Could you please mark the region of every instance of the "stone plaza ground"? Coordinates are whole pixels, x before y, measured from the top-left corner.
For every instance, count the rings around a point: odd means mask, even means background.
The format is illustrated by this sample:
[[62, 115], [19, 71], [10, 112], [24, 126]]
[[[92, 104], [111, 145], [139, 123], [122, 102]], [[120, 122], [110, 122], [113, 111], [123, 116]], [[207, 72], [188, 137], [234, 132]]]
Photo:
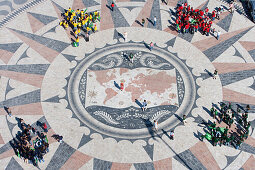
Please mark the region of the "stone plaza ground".
[[[212, 27], [222, 32], [218, 41], [212, 33], [208, 36], [203, 35], [199, 32], [192, 34], [178, 34], [175, 29], [175, 8], [178, 3], [187, 2], [183, 0], [168, 0], [167, 4], [158, 0], [116, 0], [114, 12], [109, 9], [112, 0], [29, 0], [11, 1], [7, 0], [1, 7], [0, 50], [0, 169], [14, 170], [25, 169], [54, 169], [135, 170], [208, 169], [255, 169], [255, 61], [255, 25], [239, 9], [232, 14], [226, 10], [220, 14], [220, 19], [214, 21]], [[214, 146], [207, 140], [200, 141], [200, 136], [206, 132], [204, 122], [213, 122], [214, 120], [209, 111], [213, 105], [218, 106], [221, 101], [227, 103], [231, 102], [234, 110], [238, 107], [245, 108], [248, 103], [251, 107], [248, 119], [251, 123], [249, 136], [238, 150], [230, 146]], [[37, 168], [31, 164], [25, 164], [23, 160], [16, 156], [11, 144], [16, 135], [20, 131], [17, 118], [22, 118], [27, 123], [35, 127], [37, 121], [44, 122], [48, 125], [49, 152], [44, 157], [45, 162], [39, 163]], [[87, 12], [99, 11], [102, 19], [97, 23], [98, 31], [91, 34], [87, 42], [81, 35], [79, 47], [72, 47], [73, 35], [58, 24], [63, 18], [60, 14], [70, 7], [76, 9], [87, 9]], [[195, 8], [202, 9], [209, 8], [210, 12], [220, 6], [228, 9], [228, 2], [217, 0], [187, 0], [188, 4]], [[51, 135], [58, 134], [63, 135], [63, 142], [59, 143]], [[158, 131], [153, 131], [151, 124], [154, 120], [158, 120]], [[147, 110], [141, 111], [142, 100], [147, 100], [148, 106]], [[4, 107], [9, 107], [12, 112], [12, 117], [8, 116]], [[215, 69], [219, 71], [215, 80], [211, 75]], [[134, 54], [134, 61], [130, 62], [128, 58], [129, 53]], [[172, 129], [175, 133], [174, 140], [171, 140], [169, 134]], [[147, 45], [151, 42], [155, 43], [154, 49], [150, 50]], [[147, 18], [143, 28], [139, 23], [143, 18]], [[186, 124], [182, 123], [183, 114], [187, 115]], [[238, 126], [236, 120], [231, 130], [235, 131]], [[156, 27], [152, 23], [155, 15], [157, 19]], [[124, 88], [122, 92], [119, 86], [124, 81]], [[127, 32], [127, 38], [124, 42], [123, 32]]]

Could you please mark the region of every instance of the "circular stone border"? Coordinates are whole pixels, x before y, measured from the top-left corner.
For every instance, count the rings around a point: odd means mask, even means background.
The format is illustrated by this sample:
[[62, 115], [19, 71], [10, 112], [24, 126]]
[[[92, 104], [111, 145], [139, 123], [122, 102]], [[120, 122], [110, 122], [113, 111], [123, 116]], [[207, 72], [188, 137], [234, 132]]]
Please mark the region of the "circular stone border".
[[[184, 63], [179, 59], [175, 56], [169, 52], [164, 50], [157, 47], [154, 47], [152, 51], [150, 51], [144, 47], [144, 44], [130, 43], [126, 43], [122, 44], [112, 45], [99, 50], [91, 54], [78, 64], [71, 75], [68, 85], [67, 91], [69, 103], [73, 111], [82, 122], [96, 131], [104, 134], [110, 136], [127, 139], [137, 139], [142, 138], [151, 137], [151, 133], [148, 128], [138, 129], [121, 129], [112, 127], [104, 124], [94, 119], [85, 109], [82, 104], [80, 100], [78, 91], [80, 79], [81, 79], [83, 74], [92, 63], [102, 57], [110, 54], [118, 49], [118, 51], [127, 51], [131, 49], [139, 51], [146, 51], [163, 58], [169, 62], [178, 70], [182, 77], [184, 82], [185, 90], [183, 101], [180, 107], [175, 114], [180, 115], [189, 114], [192, 108], [195, 101], [196, 92], [196, 88], [194, 80], [192, 75], [190, 71]], [[169, 130], [174, 127], [179, 123], [179, 122], [174, 114], [170, 118], [159, 124], [158, 128], [160, 129]], [[158, 131], [159, 134], [163, 133], [162, 131]]]

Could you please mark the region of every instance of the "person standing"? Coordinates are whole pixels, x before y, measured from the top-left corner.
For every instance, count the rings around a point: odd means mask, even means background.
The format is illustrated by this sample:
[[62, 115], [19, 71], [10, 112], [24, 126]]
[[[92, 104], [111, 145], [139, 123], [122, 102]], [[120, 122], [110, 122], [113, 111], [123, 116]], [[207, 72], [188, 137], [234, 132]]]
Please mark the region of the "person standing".
[[114, 2], [112, 0], [111, 7], [112, 12], [114, 10], [114, 6], [115, 6]]
[[144, 28], [145, 20], [145, 19], [142, 19], [142, 25]]
[[216, 77], [218, 73], [217, 69], [215, 69], [213, 77], [213, 79], [216, 79]]
[[186, 115], [184, 113], [183, 118], [183, 123], [185, 126], [186, 120]]
[[129, 58], [129, 59], [131, 62], [132, 64], [134, 59], [134, 54], [132, 53], [130, 53]]
[[174, 140], [174, 131], [170, 131], [170, 139], [173, 140]]
[[150, 52], [152, 50], [154, 45], [152, 41], [149, 45]]
[[221, 32], [219, 30], [217, 33], [217, 39], [218, 41], [221, 34]]
[[158, 123], [155, 119], [153, 125], [155, 131], [159, 130], [158, 129]]
[[126, 43], [127, 39], [127, 32], [124, 32], [124, 40]]
[[123, 91], [124, 87], [124, 81], [122, 80], [120, 84], [120, 90]]
[[76, 40], [77, 48], [79, 45], [79, 37], [77, 37]]
[[142, 109], [144, 112], [147, 108], [147, 103], [145, 99], [144, 102], [142, 104]]
[[153, 21], [154, 28], [156, 25], [156, 23], [157, 19], [155, 15], [154, 17], [154, 23]]

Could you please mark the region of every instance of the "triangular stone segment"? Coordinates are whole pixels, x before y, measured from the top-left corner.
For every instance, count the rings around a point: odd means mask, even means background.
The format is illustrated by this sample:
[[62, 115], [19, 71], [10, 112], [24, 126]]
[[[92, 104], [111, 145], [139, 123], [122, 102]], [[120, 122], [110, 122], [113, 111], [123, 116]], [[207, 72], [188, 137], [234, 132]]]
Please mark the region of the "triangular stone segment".
[[89, 156], [82, 153], [77, 150], [72, 154], [72, 155], [65, 163], [61, 168], [62, 169], [70, 170], [74, 169], [78, 169], [82, 167], [85, 164], [93, 158]]
[[[17, 106], [13, 106], [11, 107], [12, 113], [12, 115], [42, 115], [44, 114], [42, 108], [40, 101], [39, 103], [34, 103], [22, 105]], [[1, 112], [0, 111], [0, 115], [5, 115], [7, 114], [3, 112], [5, 111]]]
[[19, 21], [23, 21], [22, 22], [18, 22], [14, 20], [10, 21], [6, 26], [7, 26], [6, 28], [16, 29], [20, 31], [28, 32], [29, 33], [33, 33], [32, 28], [30, 26], [30, 22], [26, 13], [22, 13], [24, 14], [19, 15]]
[[106, 6], [109, 6], [107, 2], [107, 0], [102, 0], [101, 3], [101, 16], [103, 16], [100, 21], [100, 30], [104, 30], [114, 28], [113, 20], [111, 14], [110, 9]]
[[255, 62], [255, 49], [250, 51], [249, 52], [249, 53]]
[[6, 170], [15, 170], [13, 169], [18, 170], [22, 170], [24, 169], [20, 166], [22, 165], [18, 165], [20, 164], [12, 157], [9, 163], [5, 169]]
[[71, 156], [75, 151], [76, 150], [64, 142], [62, 142], [59, 146], [52, 158], [46, 169], [47, 170], [56, 169], [60, 169]]
[[113, 162], [105, 161], [100, 159], [94, 158], [93, 166], [93, 170], [105, 169], [109, 170], [107, 169], [111, 169], [112, 163]]
[[[196, 9], [204, 10], [208, 5], [209, 0], [206, 1], [197, 7], [195, 8], [193, 6], [193, 9]], [[192, 7], [192, 6], [191, 5], [191, 7]]]
[[255, 69], [255, 63], [213, 63], [214, 67], [218, 70], [218, 74], [223, 74], [228, 73], [241, 71], [246, 70], [251, 70]]
[[[17, 65], [48, 65], [51, 63], [47, 60], [32, 48], [28, 47], [23, 53], [20, 57], [17, 63]], [[40, 69], [40, 66], [39, 67]]]
[[9, 79], [6, 89], [6, 99], [13, 98], [17, 96], [21, 96], [20, 95], [28, 93], [33, 91], [38, 90], [38, 87], [28, 84], [20, 82], [22, 81], [17, 81], [13, 79]]
[[213, 61], [219, 56], [227, 49], [231, 46], [237, 41], [252, 28], [249, 28], [245, 30], [239, 33], [239, 34], [232, 37], [227, 40], [212, 47], [203, 52], [209, 59], [212, 62]]
[[46, 71], [47, 71], [49, 66], [51, 65], [47, 64], [33, 64], [31, 65], [0, 65], [0, 70], [12, 71], [16, 72], [32, 74], [43, 75], [45, 75]]
[[176, 37], [173, 38], [167, 42], [166, 41], [167, 46], [172, 46], [173, 47], [175, 43], [176, 39]]
[[94, 159], [91, 159], [91, 160], [84, 164], [80, 169], [80, 170], [84, 170], [83, 169], [85, 170], [88, 169], [89, 170], [93, 170], [93, 165]]
[[134, 163], [134, 168], [135, 166], [136, 170], [151, 170], [155, 169], [154, 166], [153, 162], [147, 162], [145, 163]]
[[130, 170], [132, 164], [130, 163], [117, 163], [113, 162], [112, 165], [111, 170], [121, 170], [119, 169], [124, 170]]
[[248, 104], [255, 105], [255, 97], [253, 96], [251, 96], [237, 92], [226, 88], [224, 88], [222, 89], [223, 93], [223, 100], [224, 100], [232, 102], [243, 103]]
[[52, 97], [48, 99], [43, 101], [44, 102], [58, 103], [59, 103], [60, 98], [58, 97], [60, 96], [56, 96]]
[[172, 168], [172, 158], [167, 158], [165, 159], [153, 162], [154, 164], [154, 166], [155, 170], [171, 170]]
[[92, 140], [90, 137], [91, 136], [86, 136], [84, 133], [79, 144], [78, 149], [86, 144]]
[[[249, 137], [245, 140], [245, 144], [246, 143], [251, 146], [255, 147], [255, 138], [251, 136], [247, 136]], [[252, 124], [251, 127], [253, 127]]]
[[[149, 22], [147, 26], [148, 28], [152, 28], [160, 30], [162, 30], [161, 16], [160, 9], [160, 4], [159, 0], [154, 0], [151, 11], [150, 18], [148, 18], [152, 21], [150, 22]], [[153, 22], [155, 16], [156, 18], [156, 24], [154, 27]]]
[[255, 42], [247, 41], [239, 41], [240, 44], [248, 51], [254, 50], [255, 48]]
[[178, 33], [175, 28], [174, 26], [170, 25], [171, 26], [167, 26], [169, 27], [163, 30], [163, 31], [167, 32], [176, 36], [178, 35]]
[[243, 144], [239, 147], [239, 150], [249, 153], [253, 154], [254, 156], [255, 152], [255, 147], [253, 147], [245, 143], [241, 143]]
[[41, 29], [41, 28], [45, 26], [45, 25], [29, 13], [27, 13], [28, 18], [30, 23], [31, 28], [33, 32], [34, 33]]
[[9, 107], [21, 105], [33, 103], [37, 103], [40, 102], [40, 90], [35, 90], [35, 91], [24, 94], [10, 99], [8, 99], [4, 101], [0, 102], [0, 108], [5, 107], [3, 106], [7, 106]]
[[64, 19], [63, 18], [61, 14], [65, 12], [65, 9], [56, 3], [52, 1], [51, 1], [54, 8], [57, 14], [58, 18], [60, 21]]
[[76, 11], [77, 9], [81, 9], [79, 10], [84, 9], [86, 8], [82, 1], [83, 0], [74, 0], [73, 2], [72, 9]]
[[191, 42], [194, 35], [195, 34], [186, 33], [184, 34], [178, 34], [178, 38], [179, 37], [189, 42]]
[[251, 155], [249, 158], [242, 167], [242, 168], [246, 170], [247, 168], [247, 170], [250, 169], [254, 168], [255, 166], [255, 160], [254, 155]]
[[230, 13], [229, 15], [228, 15], [223, 19], [216, 24], [223, 29], [227, 32], [228, 32], [232, 21], [233, 16], [234, 15]]
[[85, 5], [86, 8], [93, 7], [91, 6], [101, 5], [99, 3], [93, 0], [82, 0], [84, 5]]
[[219, 21], [218, 19], [215, 19], [213, 22], [213, 24], [216, 24], [222, 20], [229, 15], [229, 11], [225, 11], [221, 13], [219, 17], [220, 17]]
[[[121, 27], [128, 27], [130, 26], [127, 21], [122, 14], [118, 8], [118, 7], [115, 3], [114, 11], [112, 11], [112, 10], [108, 8], [108, 11], [109, 9], [112, 17], [112, 20], [114, 24], [115, 29], [116, 28]], [[107, 0], [108, 7], [109, 6], [110, 6], [112, 2], [112, 0]], [[101, 29], [101, 26], [100, 27]]]
[[146, 146], [143, 146], [144, 149], [148, 155], [151, 159], [153, 162], [153, 156], [154, 148], [154, 144], [152, 145], [147, 144]]
[[52, 22], [53, 21], [54, 21], [58, 18], [54, 17], [45, 15], [33, 13], [32, 12], [28, 12], [28, 14], [29, 14], [45, 25], [46, 25]]
[[13, 53], [11, 52], [0, 49], [0, 60], [1, 60], [6, 64], [7, 64], [13, 55]]
[[197, 41], [193, 43], [191, 43], [199, 49], [199, 50], [204, 51], [225, 41], [232, 38], [233, 37], [246, 30], [248, 29], [246, 28], [247, 29], [243, 29], [233, 32], [226, 33], [221, 35], [218, 41], [215, 37], [211, 37], [200, 41]]
[[23, 43], [7, 43], [5, 44], [0, 44], [0, 49], [3, 50], [8, 51], [12, 53], [15, 53], [18, 49]]
[[132, 0], [116, 0], [117, 4], [119, 2], [130, 2]]
[[41, 88], [42, 83], [44, 76], [42, 75], [30, 74], [17, 72], [11, 71], [4, 71], [0, 70], [0, 75], [6, 77], [22, 82], [26, 84], [29, 84], [36, 87]]
[[135, 20], [142, 9], [143, 8], [137, 7], [132, 9], [124, 8], [119, 8], [119, 9], [121, 13], [124, 17], [130, 26], [131, 25], [135, 22]]
[[144, 20], [145, 18], [146, 23], [145, 21], [144, 27], [147, 27], [148, 23], [147, 17], [148, 18], [149, 18], [151, 13], [152, 7], [154, 0], [147, 0], [147, 1], [144, 6], [143, 8], [136, 19], [135, 20], [135, 22], [131, 25], [134, 27], [141, 27], [141, 25], [136, 22], [137, 21], [141, 22], [143, 18]]
[[36, 51], [42, 56], [50, 62], [52, 62], [58, 54], [64, 50], [64, 49], [70, 45], [70, 44], [48, 38], [47, 38], [33, 34], [28, 33], [16, 30], [11, 30], [11, 32], [17, 36], [23, 41]]
[[5, 143], [0, 133], [0, 144], [5, 144]]
[[207, 147], [204, 142], [198, 142], [197, 144], [190, 148], [190, 150], [196, 157], [205, 167], [205, 168], [210, 169], [212, 167], [214, 167], [215, 170], [220, 170], [220, 168], [215, 160], [213, 156]]
[[237, 30], [238, 30], [252, 26], [254, 26], [254, 24], [251, 20], [246, 17], [243, 16], [245, 15], [240, 15], [239, 13], [235, 11], [233, 14], [233, 16], [231, 24], [229, 28], [229, 32], [230, 30], [231, 32]]
[[70, 62], [74, 60], [75, 60], [75, 57], [77, 56], [67, 55], [69, 54], [64, 54], [62, 53], [63, 56]]

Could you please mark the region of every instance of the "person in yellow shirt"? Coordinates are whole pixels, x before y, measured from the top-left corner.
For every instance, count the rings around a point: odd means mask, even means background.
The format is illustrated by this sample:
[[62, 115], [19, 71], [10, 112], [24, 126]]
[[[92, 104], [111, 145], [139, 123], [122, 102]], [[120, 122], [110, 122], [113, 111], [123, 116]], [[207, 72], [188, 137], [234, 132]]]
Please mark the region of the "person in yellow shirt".
[[76, 30], [75, 32], [74, 30], [74, 35], [76, 39], [78, 36], [78, 30]]
[[77, 48], [79, 45], [79, 37], [77, 37], [76, 40]]
[[81, 17], [83, 20], [84, 16], [84, 10], [81, 10]]
[[90, 36], [91, 30], [88, 26], [87, 28], [87, 32]]
[[77, 29], [77, 22], [74, 22], [73, 25], [74, 31], [78, 30]]
[[71, 8], [69, 6], [68, 12], [71, 12]]
[[86, 28], [86, 21], [84, 20], [82, 20], [82, 27], [84, 31]]
[[81, 24], [82, 26], [81, 22], [78, 22], [78, 28], [81, 28]]
[[68, 24], [66, 20], [63, 24], [66, 30], [66, 27], [67, 29], [69, 25]]
[[64, 21], [62, 21], [58, 24], [61, 26], [63, 25]]
[[76, 13], [77, 17], [80, 17], [80, 10], [78, 9], [77, 8]]
[[77, 29], [78, 33], [78, 36], [82, 35], [81, 34], [81, 29], [79, 28]]
[[97, 31], [97, 27], [95, 23], [94, 29], [93, 29], [95, 33]]

